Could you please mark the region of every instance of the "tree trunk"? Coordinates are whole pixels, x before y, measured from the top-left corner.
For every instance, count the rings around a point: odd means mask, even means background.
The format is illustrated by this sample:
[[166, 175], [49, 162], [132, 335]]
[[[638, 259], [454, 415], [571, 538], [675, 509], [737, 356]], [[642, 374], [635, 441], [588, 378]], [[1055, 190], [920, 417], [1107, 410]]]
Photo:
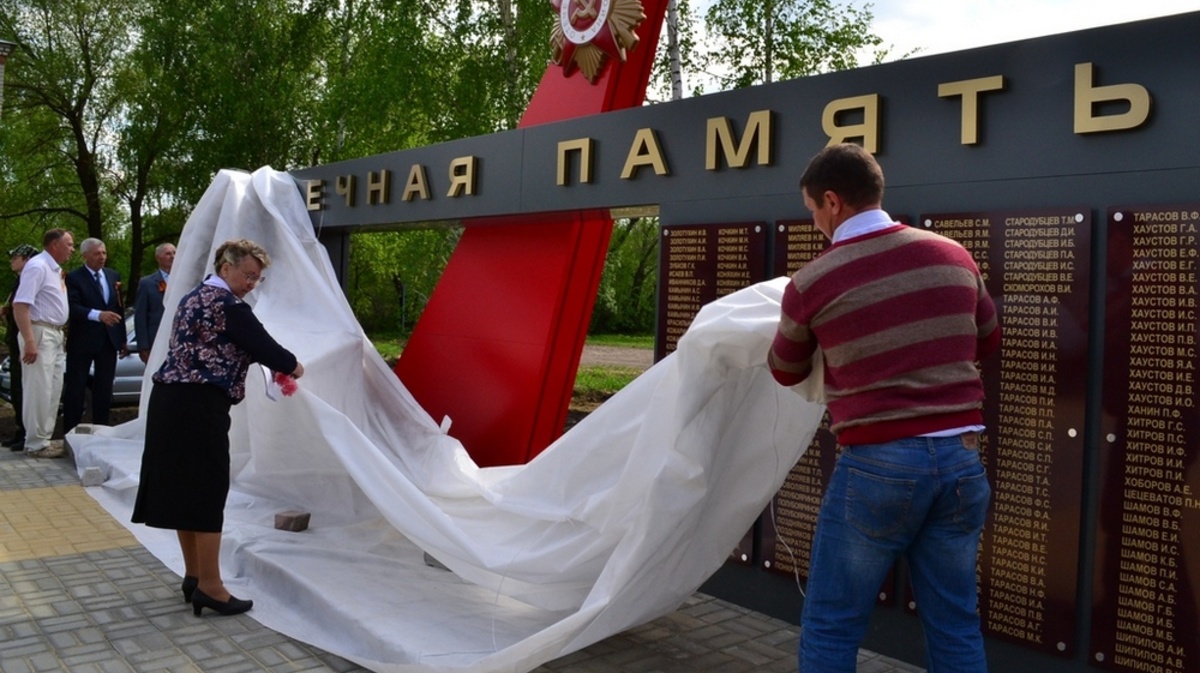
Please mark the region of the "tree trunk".
[[100, 195], [100, 183], [95, 156], [89, 148], [83, 130], [83, 118], [71, 119], [78, 157], [75, 161], [75, 168], [86, 203], [86, 221], [88, 237], [97, 238], [103, 240], [103, 219]]
[[678, 15], [677, 0], [669, 0], [667, 10], [667, 46], [670, 63], [671, 93], [671, 100], [681, 100], [683, 96], [682, 87], [682, 68], [678, 37]]
[[774, 37], [773, 33], [774, 21], [774, 0], [766, 0], [764, 4], [764, 83], [769, 84], [773, 82], [773, 57]]

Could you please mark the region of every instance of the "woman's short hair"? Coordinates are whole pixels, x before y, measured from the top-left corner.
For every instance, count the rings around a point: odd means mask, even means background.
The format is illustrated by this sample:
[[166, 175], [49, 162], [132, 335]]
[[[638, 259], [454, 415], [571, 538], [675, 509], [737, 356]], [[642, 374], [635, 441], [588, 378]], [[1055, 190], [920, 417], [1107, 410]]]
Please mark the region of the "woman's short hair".
[[257, 260], [264, 269], [270, 266], [270, 258], [266, 251], [259, 244], [247, 239], [236, 239], [224, 242], [217, 250], [214, 256], [214, 272], [219, 273], [222, 265], [228, 263], [236, 267], [247, 257], [251, 257]]

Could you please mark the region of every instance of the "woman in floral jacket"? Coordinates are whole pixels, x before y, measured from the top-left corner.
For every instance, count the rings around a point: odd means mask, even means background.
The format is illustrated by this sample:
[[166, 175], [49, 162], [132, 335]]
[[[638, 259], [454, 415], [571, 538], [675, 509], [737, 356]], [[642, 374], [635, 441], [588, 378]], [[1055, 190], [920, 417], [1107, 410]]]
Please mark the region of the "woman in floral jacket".
[[252, 601], [234, 598], [223, 585], [218, 564], [224, 507], [230, 484], [229, 409], [244, 398], [246, 373], [253, 362], [298, 379], [305, 370], [293, 354], [278, 344], [268, 333], [242, 298], [264, 280], [262, 274], [271, 262], [263, 247], [246, 239], [227, 241], [216, 250], [213, 273], [181, 300], [174, 317], [169, 352], [154, 376], [147, 412], [145, 440], [139, 488], [131, 521], [177, 531], [185, 566], [182, 593], [198, 616], [205, 606], [225, 615], [242, 613], [252, 608]]

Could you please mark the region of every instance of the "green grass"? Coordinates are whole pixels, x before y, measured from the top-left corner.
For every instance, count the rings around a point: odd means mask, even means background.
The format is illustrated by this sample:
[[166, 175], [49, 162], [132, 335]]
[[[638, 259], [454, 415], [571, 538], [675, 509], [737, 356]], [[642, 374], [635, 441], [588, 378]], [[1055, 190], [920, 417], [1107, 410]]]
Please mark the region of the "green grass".
[[[575, 396], [590, 401], [601, 401], [622, 389], [642, 373], [640, 369], [617, 366], [581, 366], [577, 372], [574, 387]], [[625, 335], [601, 334], [587, 336], [586, 343], [590, 345], [615, 346], [651, 350], [654, 346], [654, 335]]]
[[654, 335], [632, 335], [610, 334], [603, 334], [599, 335], [589, 335], [586, 340], [586, 343], [593, 345], [616, 346], [645, 349], [653, 349], [654, 345]]
[[[583, 366], [578, 369], [574, 386], [575, 394], [586, 399], [603, 400], [622, 389], [641, 373], [640, 369], [617, 366]], [[587, 338], [587, 344], [628, 347], [632, 348], [652, 349], [654, 345], [654, 335], [592, 335]], [[403, 349], [406, 340], [403, 335], [392, 333], [378, 333], [368, 335], [375, 348], [386, 361], [393, 366]]]
[[[650, 350], [654, 348], [654, 335], [635, 335], [603, 334], [601, 335], [589, 335], [585, 342], [592, 345], [617, 346]], [[406, 335], [392, 332], [368, 333], [368, 337], [372, 342], [376, 349], [384, 359], [393, 362], [398, 358], [403, 349], [406, 339]]]
[[612, 366], [587, 366], [578, 368], [574, 388], [577, 394], [588, 395], [610, 395], [620, 390], [631, 382], [642, 372], [638, 369], [626, 367]]
[[389, 363], [394, 363], [398, 358], [403, 349], [403, 345], [399, 341], [395, 340], [381, 339], [372, 337], [372, 342], [379, 354]]

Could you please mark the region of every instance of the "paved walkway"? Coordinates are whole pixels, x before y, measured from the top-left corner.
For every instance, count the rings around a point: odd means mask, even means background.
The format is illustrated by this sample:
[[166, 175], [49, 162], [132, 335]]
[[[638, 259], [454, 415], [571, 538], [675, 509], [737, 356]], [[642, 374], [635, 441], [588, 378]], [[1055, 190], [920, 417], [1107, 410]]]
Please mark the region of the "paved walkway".
[[[357, 665], [263, 627], [249, 616], [196, 618], [179, 598], [178, 577], [144, 549], [82, 489], [69, 458], [37, 459], [3, 450], [0, 456], [0, 672], [124, 673], [162, 671], [174, 673], [339, 672], [364, 671]], [[538, 673], [738, 673], [744, 671], [795, 671], [797, 627], [702, 594], [696, 594], [674, 613], [537, 668]], [[857, 667], [860, 673], [918, 673], [922, 670], [863, 650]]]

